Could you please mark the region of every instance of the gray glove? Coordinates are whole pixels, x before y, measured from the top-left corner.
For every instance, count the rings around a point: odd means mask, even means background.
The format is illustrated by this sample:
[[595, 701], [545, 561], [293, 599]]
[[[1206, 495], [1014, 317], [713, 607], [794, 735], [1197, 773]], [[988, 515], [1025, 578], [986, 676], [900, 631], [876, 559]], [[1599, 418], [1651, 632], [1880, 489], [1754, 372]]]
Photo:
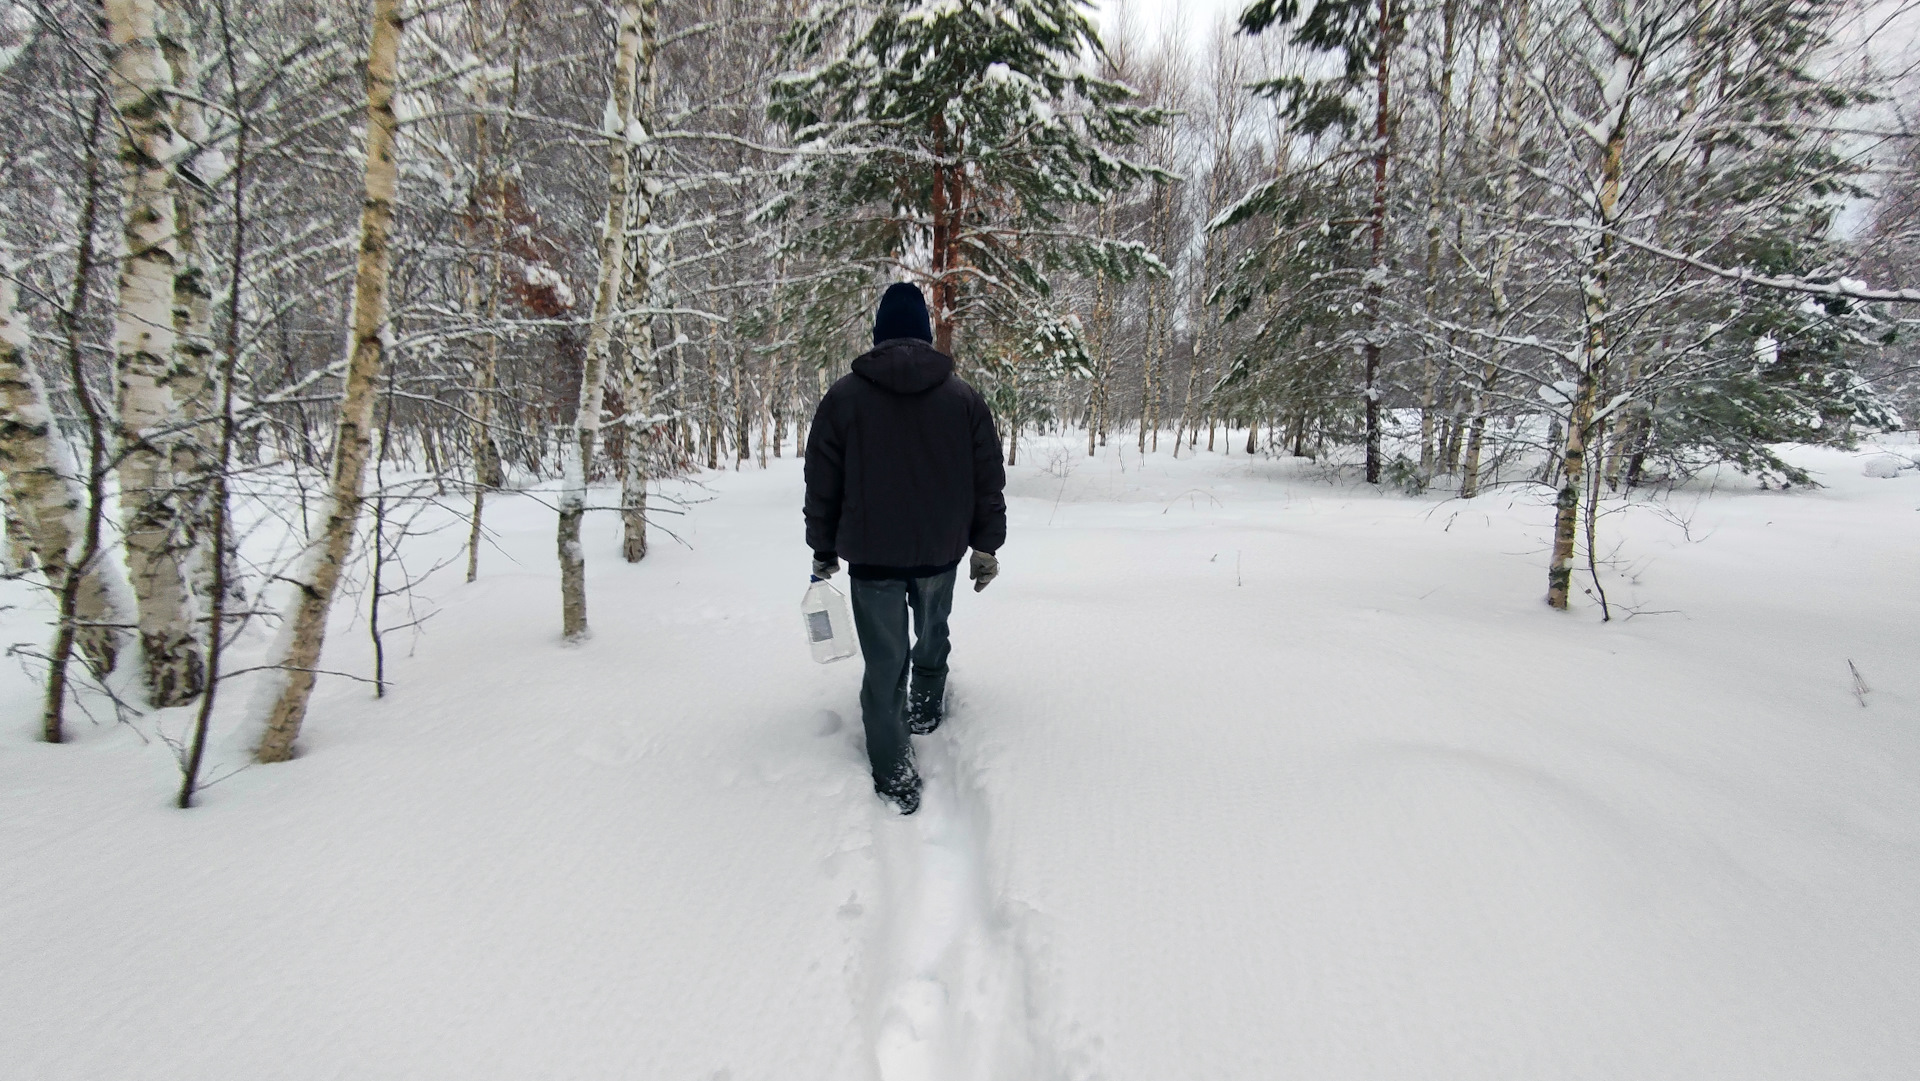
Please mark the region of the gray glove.
[[975, 550], [970, 557], [969, 578], [974, 581], [974, 592], [980, 592], [1000, 573], [997, 557], [994, 553]]
[[840, 569], [840, 563], [835, 553], [816, 553], [812, 563], [812, 572], [813, 577], [824, 580], [829, 578]]

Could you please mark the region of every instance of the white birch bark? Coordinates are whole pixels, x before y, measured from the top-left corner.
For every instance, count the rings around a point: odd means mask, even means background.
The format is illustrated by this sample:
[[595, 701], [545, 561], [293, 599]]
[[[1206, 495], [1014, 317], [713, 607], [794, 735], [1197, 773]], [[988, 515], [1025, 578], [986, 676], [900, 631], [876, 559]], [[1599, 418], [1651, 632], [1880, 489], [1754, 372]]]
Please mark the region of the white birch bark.
[[1561, 460], [1563, 468], [1556, 504], [1555, 526], [1548, 575], [1547, 604], [1562, 611], [1568, 607], [1582, 491], [1586, 478], [1588, 443], [1595, 427], [1596, 396], [1611, 356], [1607, 320], [1610, 307], [1610, 280], [1616, 244], [1613, 232], [1618, 220], [1629, 118], [1635, 86], [1641, 70], [1640, 58], [1620, 45], [1603, 89], [1607, 115], [1594, 129], [1605, 132], [1591, 206], [1592, 238], [1581, 278], [1585, 328]]
[[[1443, 202], [1446, 192], [1449, 141], [1453, 116], [1453, 88], [1456, 53], [1457, 0], [1444, 0], [1441, 70], [1438, 88], [1436, 149], [1426, 214], [1426, 260], [1424, 270], [1423, 304], [1425, 316], [1431, 321], [1436, 310], [1441, 281], [1439, 271], [1442, 252]], [[1422, 350], [1421, 431], [1420, 474], [1423, 483], [1430, 480], [1436, 468], [1436, 402], [1439, 371], [1430, 341]]]
[[[198, 65], [185, 19], [177, 0], [162, 0], [161, 45], [179, 93], [170, 98], [172, 123], [179, 149], [171, 165], [178, 258], [173, 275], [173, 317], [176, 334], [174, 396], [176, 431], [169, 438], [169, 459], [179, 496], [186, 572], [197, 618], [209, 610], [214, 583], [212, 528], [215, 460], [210, 438], [214, 420], [214, 346], [212, 338], [212, 292], [207, 272], [203, 222], [206, 216], [206, 182], [219, 165], [216, 154], [207, 153], [208, 131], [197, 96], [201, 92]], [[196, 649], [204, 650], [205, 623], [195, 618]], [[229, 575], [229, 585], [239, 582], [238, 576]]]
[[397, 125], [393, 108], [402, 25], [398, 0], [374, 0], [366, 79], [368, 96], [364, 195], [354, 293], [350, 322], [352, 336], [322, 532], [312, 541], [292, 577], [293, 605], [271, 658], [276, 676], [263, 685], [261, 702], [270, 701], [255, 758], [265, 763], [290, 759], [307, 708], [323, 644], [330, 605], [355, 534], [370, 443], [375, 395], [386, 339], [392, 217], [397, 181], [395, 136]]
[[[628, 302], [652, 306], [654, 299], [652, 220], [658, 185], [651, 175], [657, 152], [651, 132], [655, 80], [654, 61], [658, 22], [657, 0], [639, 0], [633, 112], [625, 131], [632, 146], [633, 183], [628, 206], [629, 233], [632, 239], [626, 288]], [[623, 442], [622, 483], [623, 558], [629, 563], [641, 561], [647, 553], [646, 501], [654, 423], [655, 358], [651, 315], [630, 320], [625, 335], [627, 366], [622, 388], [627, 428]]]
[[1468, 500], [1477, 496], [1488, 409], [1492, 393], [1509, 351], [1503, 340], [1512, 306], [1507, 282], [1518, 239], [1515, 218], [1519, 202], [1521, 179], [1526, 164], [1520, 158], [1522, 117], [1526, 81], [1523, 72], [1529, 61], [1530, 10], [1528, 0], [1519, 0], [1514, 6], [1511, 25], [1504, 29], [1499, 70], [1500, 100], [1494, 143], [1505, 168], [1500, 179], [1496, 219], [1500, 224], [1487, 279], [1491, 303], [1490, 324], [1496, 338], [1471, 396], [1469, 430], [1461, 472], [1461, 497]]
[[[470, 318], [477, 314], [485, 330], [474, 347], [470, 442], [473, 461], [474, 479], [469, 530], [466, 582], [476, 581], [486, 492], [503, 486], [502, 464], [493, 428], [492, 408], [498, 370], [499, 337], [491, 330], [498, 318], [501, 267], [497, 250], [485, 261], [489, 277], [483, 306], [481, 298], [481, 270], [470, 262], [464, 269], [466, 287], [463, 310]], [[501, 237], [501, 185], [492, 160], [486, 111], [490, 105], [486, 81], [473, 79], [467, 92], [475, 113], [473, 119], [475, 187], [471, 199], [467, 237], [470, 249], [477, 250], [483, 239], [490, 248], [498, 249]], [[484, 16], [477, 0], [469, 0], [467, 29], [476, 55], [484, 48]]]
[[[0, 472], [10, 513], [9, 533], [16, 529], [43, 572], [49, 589], [59, 592], [84, 555], [86, 485], [73, 451], [52, 420], [46, 390], [29, 357], [29, 337], [24, 316], [16, 310], [16, 292], [12, 280], [0, 277]], [[75, 596], [76, 642], [96, 676], [113, 670], [120, 647], [120, 633], [114, 625], [130, 623], [125, 580], [114, 581], [120, 569], [112, 560], [97, 557], [82, 579]]]
[[557, 536], [562, 594], [563, 637], [578, 641], [588, 633], [581, 527], [585, 509], [587, 478], [598, 435], [611, 333], [625, 269], [625, 240], [630, 182], [629, 126], [634, 122], [633, 99], [642, 25], [650, 9], [645, 0], [622, 0], [619, 6], [614, 72], [610, 96], [603, 118], [608, 160], [607, 207], [601, 240], [598, 280], [574, 427], [574, 447], [565, 464]]
[[4, 483], [0, 483], [0, 513], [5, 515], [5, 561], [0, 566], [0, 573], [11, 575], [28, 573], [38, 565], [33, 553], [32, 540], [25, 523], [15, 506], [11, 495]]
[[177, 395], [190, 390], [191, 374], [183, 363], [174, 318], [175, 275], [184, 265], [179, 246], [173, 163], [179, 144], [170, 119], [172, 78], [161, 40], [163, 11], [154, 0], [106, 0], [105, 9], [110, 50], [113, 102], [120, 121], [125, 221], [114, 334], [121, 443], [120, 494], [128, 567], [138, 601], [138, 620], [150, 700], [158, 706], [178, 705], [200, 692], [205, 667], [194, 633], [194, 606], [188, 583], [192, 543], [176, 488], [170, 453], [177, 436], [157, 434], [180, 419]]

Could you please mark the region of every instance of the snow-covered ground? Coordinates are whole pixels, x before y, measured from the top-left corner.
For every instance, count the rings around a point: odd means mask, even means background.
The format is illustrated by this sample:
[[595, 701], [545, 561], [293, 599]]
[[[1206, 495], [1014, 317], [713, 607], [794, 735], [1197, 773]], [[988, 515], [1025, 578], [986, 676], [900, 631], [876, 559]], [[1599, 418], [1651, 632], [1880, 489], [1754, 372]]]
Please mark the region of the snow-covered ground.
[[[37, 1081], [386, 1078], [989, 1081], [1232, 1079], [1893, 1079], [1920, 1073], [1920, 471], [1867, 476], [1870, 453], [1794, 452], [1828, 488], [1764, 493], [1733, 477], [1610, 514], [1600, 530], [1615, 621], [1543, 606], [1546, 506], [1512, 488], [1470, 503], [1379, 494], [1295, 460], [1081, 454], [1045, 441], [1023, 445], [1000, 581], [955, 603], [955, 711], [943, 732], [916, 740], [931, 784], [922, 814], [898, 819], [872, 797], [858, 736], [857, 663], [812, 665], [795, 611], [805, 583], [797, 464], [714, 476], [641, 566], [620, 563], [615, 518], [589, 519], [591, 642], [560, 645], [552, 513], [531, 494], [497, 498], [478, 584], [449, 567], [421, 587], [438, 616], [396, 640], [387, 699], [345, 679], [322, 682], [295, 763], [242, 770], [244, 740], [224, 730], [201, 808], [170, 809], [180, 710], [132, 726], [76, 722], [69, 746], [35, 744], [36, 687], [11, 664], [0, 675], [0, 1077]], [[42, 602], [20, 584], [1, 586], [0, 641], [40, 639]], [[365, 624], [342, 612], [325, 665], [366, 672]]]

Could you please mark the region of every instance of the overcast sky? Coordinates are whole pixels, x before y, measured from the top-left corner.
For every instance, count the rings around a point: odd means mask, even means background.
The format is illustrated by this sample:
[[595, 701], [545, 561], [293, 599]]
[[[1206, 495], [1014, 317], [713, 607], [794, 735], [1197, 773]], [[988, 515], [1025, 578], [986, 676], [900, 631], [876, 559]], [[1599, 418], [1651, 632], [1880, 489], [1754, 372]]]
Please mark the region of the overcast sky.
[[1203, 46], [1214, 23], [1224, 17], [1237, 17], [1247, 0], [1095, 0], [1094, 6], [1099, 12], [1103, 39], [1111, 39], [1116, 31], [1119, 10], [1124, 4], [1134, 25], [1136, 34], [1145, 40], [1157, 37], [1160, 28], [1178, 23], [1188, 47], [1195, 48]]

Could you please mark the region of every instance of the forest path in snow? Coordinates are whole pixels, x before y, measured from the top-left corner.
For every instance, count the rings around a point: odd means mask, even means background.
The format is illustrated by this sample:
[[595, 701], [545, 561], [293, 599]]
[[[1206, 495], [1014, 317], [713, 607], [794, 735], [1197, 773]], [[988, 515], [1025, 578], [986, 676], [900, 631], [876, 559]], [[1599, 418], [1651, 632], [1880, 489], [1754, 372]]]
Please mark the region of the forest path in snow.
[[1042, 1078], [1027, 1000], [1025, 963], [1008, 923], [995, 911], [986, 861], [986, 811], [963, 758], [948, 734], [943, 732], [914, 740], [924, 787], [921, 809], [904, 818], [885, 806], [876, 832], [887, 902], [871, 1009], [875, 1056], [881, 1081], [992, 1081], [997, 1078]]

